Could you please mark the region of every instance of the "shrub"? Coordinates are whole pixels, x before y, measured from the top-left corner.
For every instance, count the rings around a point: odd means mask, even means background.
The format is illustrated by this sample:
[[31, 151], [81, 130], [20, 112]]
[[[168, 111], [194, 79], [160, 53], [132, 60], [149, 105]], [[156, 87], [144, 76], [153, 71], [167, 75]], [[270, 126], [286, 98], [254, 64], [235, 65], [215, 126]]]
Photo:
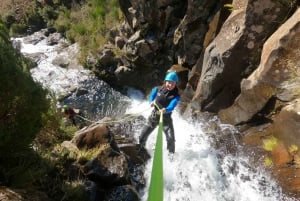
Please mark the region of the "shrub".
[[10, 30], [10, 34], [12, 35], [16, 35], [21, 34], [25, 32], [26, 32], [27, 28], [27, 25], [23, 23], [15, 23], [11, 25]]
[[43, 122], [42, 115], [48, 110], [49, 104], [48, 100], [46, 98], [46, 92], [39, 83], [34, 82], [29, 72], [29, 67], [25, 58], [20, 54], [14, 50], [11, 44], [7, 39], [8, 38], [7, 31], [1, 22], [0, 31], [0, 156], [21, 151], [31, 146], [31, 144], [36, 135], [43, 126]]
[[71, 25], [70, 20], [70, 10], [69, 10], [65, 7], [61, 7], [59, 12], [60, 14], [57, 19], [56, 19], [54, 23], [54, 27], [56, 27], [56, 30], [61, 33], [65, 33], [66, 31], [70, 29]]

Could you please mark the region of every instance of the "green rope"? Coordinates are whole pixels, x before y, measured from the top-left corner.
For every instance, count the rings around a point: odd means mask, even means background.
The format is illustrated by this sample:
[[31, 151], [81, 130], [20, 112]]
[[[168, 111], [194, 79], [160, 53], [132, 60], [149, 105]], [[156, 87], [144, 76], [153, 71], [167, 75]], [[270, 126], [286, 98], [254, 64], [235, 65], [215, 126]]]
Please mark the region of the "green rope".
[[148, 201], [163, 201], [163, 139], [162, 135], [163, 129], [163, 114], [161, 111], [160, 117], [158, 131], [157, 139], [155, 149], [153, 161], [152, 171], [148, 197]]

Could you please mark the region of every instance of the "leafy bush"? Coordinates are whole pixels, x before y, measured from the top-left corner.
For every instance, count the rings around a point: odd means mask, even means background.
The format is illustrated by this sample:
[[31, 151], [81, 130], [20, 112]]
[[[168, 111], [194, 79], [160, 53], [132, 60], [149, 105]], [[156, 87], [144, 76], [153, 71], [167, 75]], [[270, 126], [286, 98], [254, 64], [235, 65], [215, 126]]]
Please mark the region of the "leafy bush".
[[12, 153], [21, 152], [25, 149], [31, 146], [32, 141], [43, 126], [43, 120], [42, 115], [49, 109], [49, 102], [46, 98], [46, 91], [38, 84], [34, 82], [29, 72], [29, 67], [25, 58], [19, 53], [15, 51], [8, 39], [8, 32], [4, 27], [3, 23], [0, 23], [0, 156]]
[[32, 150], [25, 150], [27, 151], [12, 153], [9, 155], [0, 157], [1, 166], [0, 167], [0, 177], [1, 183], [9, 186], [18, 187], [16, 188], [28, 187], [32, 185], [34, 181], [41, 177], [46, 173], [47, 169], [47, 164]]
[[83, 201], [88, 200], [88, 198], [83, 181], [79, 180], [78, 181], [66, 182], [63, 184], [63, 188], [62, 189], [64, 193], [65, 193], [63, 198], [61, 199], [64, 201]]
[[10, 30], [10, 34], [13, 35], [26, 32], [27, 28], [27, 25], [23, 23], [15, 23], [11, 25]]

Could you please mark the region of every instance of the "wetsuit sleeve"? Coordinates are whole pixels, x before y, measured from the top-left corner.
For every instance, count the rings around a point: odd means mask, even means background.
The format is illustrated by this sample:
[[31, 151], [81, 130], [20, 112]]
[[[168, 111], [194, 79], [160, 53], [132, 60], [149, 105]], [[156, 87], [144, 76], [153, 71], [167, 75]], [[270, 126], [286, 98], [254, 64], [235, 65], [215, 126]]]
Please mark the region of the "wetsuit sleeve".
[[149, 102], [150, 103], [154, 101], [156, 97], [158, 91], [158, 87], [154, 87], [152, 90], [148, 100]]
[[171, 113], [175, 108], [180, 100], [180, 96], [177, 96], [173, 99], [172, 99], [168, 106], [166, 108], [166, 113]]

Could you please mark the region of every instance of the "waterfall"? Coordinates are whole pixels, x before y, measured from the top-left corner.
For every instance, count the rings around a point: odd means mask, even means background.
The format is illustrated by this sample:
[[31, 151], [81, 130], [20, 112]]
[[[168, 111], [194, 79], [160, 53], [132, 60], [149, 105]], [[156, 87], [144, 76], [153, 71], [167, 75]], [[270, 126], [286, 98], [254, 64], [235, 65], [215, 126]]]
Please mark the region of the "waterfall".
[[[215, 149], [211, 145], [211, 139], [204, 131], [204, 122], [195, 122], [190, 119], [184, 119], [175, 111], [173, 115], [176, 143], [176, 151], [174, 155], [170, 155], [167, 150], [165, 136], [163, 140], [164, 146], [163, 153], [164, 151], [164, 201], [257, 201], [291, 201], [294, 199], [288, 197], [283, 194], [280, 187], [272, 179], [262, 167], [251, 167], [249, 160], [243, 153], [237, 154], [225, 154]], [[149, 137], [146, 147], [151, 156], [153, 155], [156, 138], [157, 128]], [[152, 160], [148, 160], [146, 175], [148, 185], [143, 196], [143, 201], [147, 201], [147, 188], [149, 187], [152, 165]], [[237, 132], [233, 126], [227, 125], [219, 125], [230, 129], [233, 134]], [[147, 107], [148, 102], [140, 103], [139, 107]], [[139, 132], [137, 128], [136, 137], [138, 139]], [[145, 116], [146, 118], [149, 114], [148, 112]]]
[[[190, 119], [183, 119], [176, 110], [173, 115], [176, 143], [176, 149], [175, 154], [170, 155], [166, 148], [165, 136], [163, 140], [164, 146], [163, 150], [164, 166], [164, 200], [167, 201], [282, 201], [291, 201], [294, 199], [288, 197], [282, 193], [281, 189], [265, 170], [263, 167], [252, 167], [249, 159], [242, 151], [235, 154], [224, 153], [212, 146], [213, 140], [206, 132], [204, 128], [206, 122], [197, 121]], [[65, 101], [92, 113], [91, 119], [98, 119], [107, 115], [116, 115], [125, 112], [135, 112], [144, 111], [143, 114], [147, 118], [151, 111], [148, 104], [144, 99], [143, 94], [138, 91], [133, 89], [129, 90], [127, 97], [112, 89], [104, 82], [95, 78], [89, 71], [79, 67], [66, 69], [53, 64], [53, 59], [59, 55], [67, 56], [59, 44], [54, 46], [48, 46], [44, 38], [35, 44], [27, 44], [23, 43], [23, 38], [17, 38], [16, 41], [20, 41], [22, 45], [21, 52], [28, 55], [40, 54], [37, 60], [38, 66], [31, 70], [33, 78], [58, 96], [63, 95], [67, 97]], [[148, 183], [142, 196], [142, 200], [147, 200], [148, 195], [147, 190], [149, 187], [152, 165], [152, 160], [147, 161], [145, 177]], [[146, 147], [151, 156], [152, 155], [155, 145], [157, 130], [154, 130], [148, 139]], [[228, 125], [218, 125], [230, 130], [234, 136], [236, 132], [235, 128]], [[141, 129], [137, 127], [134, 136], [137, 140]], [[76, 45], [71, 48], [77, 49]], [[81, 96], [80, 91], [84, 92]], [[150, 109], [145, 111], [146, 107]], [[238, 146], [237, 142], [233, 143]]]

